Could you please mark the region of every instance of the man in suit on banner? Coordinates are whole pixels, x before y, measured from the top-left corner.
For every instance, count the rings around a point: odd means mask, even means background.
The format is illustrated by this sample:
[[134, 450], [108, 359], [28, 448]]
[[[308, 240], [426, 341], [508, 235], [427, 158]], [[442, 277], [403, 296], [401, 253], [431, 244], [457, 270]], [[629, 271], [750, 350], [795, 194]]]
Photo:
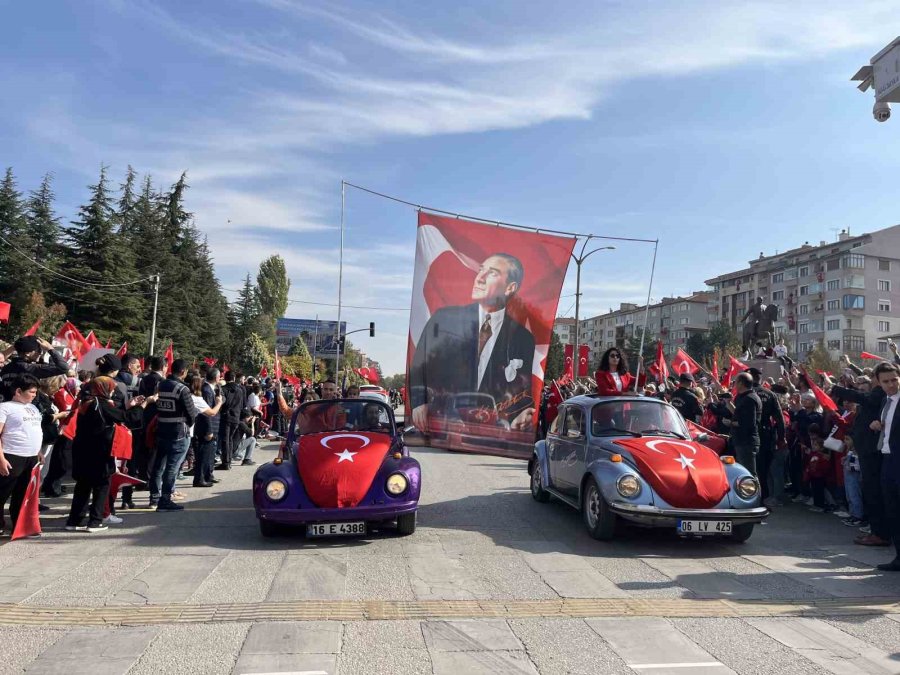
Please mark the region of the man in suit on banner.
[[534, 407], [531, 395], [535, 342], [531, 332], [512, 318], [507, 311], [508, 304], [521, 287], [524, 271], [521, 262], [514, 256], [504, 253], [495, 253], [483, 261], [475, 277], [471, 294], [472, 304], [439, 308], [428, 320], [419, 338], [410, 368], [409, 381], [413, 423], [421, 430], [428, 430], [429, 392], [451, 394], [477, 392], [492, 395], [500, 417], [508, 421], [513, 430], [531, 430]]

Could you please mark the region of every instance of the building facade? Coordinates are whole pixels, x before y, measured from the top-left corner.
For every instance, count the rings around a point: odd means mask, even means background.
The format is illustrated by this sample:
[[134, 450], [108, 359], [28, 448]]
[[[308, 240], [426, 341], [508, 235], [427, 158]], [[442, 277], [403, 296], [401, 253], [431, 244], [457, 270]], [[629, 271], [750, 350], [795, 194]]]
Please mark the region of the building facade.
[[894, 317], [894, 310], [900, 308], [900, 229], [900, 225], [853, 237], [844, 230], [835, 242], [820, 242], [818, 246], [807, 244], [769, 257], [762, 254], [746, 268], [707, 280], [712, 296], [709, 307], [711, 316], [728, 323], [740, 331], [744, 316], [759, 296], [765, 304], [774, 303], [780, 308], [775, 331], [796, 354], [802, 356], [820, 343], [836, 358], [844, 353], [856, 358], [862, 351], [888, 355], [888, 336], [900, 332], [900, 320]]
[[562, 344], [574, 344], [575, 338], [575, 318], [557, 317], [553, 326], [553, 331], [556, 333]]
[[684, 347], [692, 334], [709, 330], [709, 307], [713, 298], [712, 293], [700, 292], [687, 297], [663, 298], [661, 302], [650, 305], [648, 313], [646, 306], [629, 303], [621, 303], [618, 309], [580, 321], [579, 341], [590, 346], [593, 361], [609, 347], [624, 349], [629, 338], [640, 338], [646, 316], [648, 324], [645, 341], [649, 342], [662, 341], [666, 354], [674, 353], [679, 347]]

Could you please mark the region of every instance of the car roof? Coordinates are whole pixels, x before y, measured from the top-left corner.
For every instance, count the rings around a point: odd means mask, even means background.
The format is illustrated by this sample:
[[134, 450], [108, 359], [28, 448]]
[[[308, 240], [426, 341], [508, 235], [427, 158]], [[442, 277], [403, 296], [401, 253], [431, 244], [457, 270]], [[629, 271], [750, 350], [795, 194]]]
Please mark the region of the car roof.
[[602, 396], [598, 394], [587, 394], [572, 397], [563, 401], [563, 404], [572, 405], [572, 404], [587, 408], [592, 407], [596, 404], [602, 402], [634, 402], [637, 400], [644, 402], [653, 402], [662, 405], [669, 405], [668, 403], [659, 399], [653, 397], [635, 396]]

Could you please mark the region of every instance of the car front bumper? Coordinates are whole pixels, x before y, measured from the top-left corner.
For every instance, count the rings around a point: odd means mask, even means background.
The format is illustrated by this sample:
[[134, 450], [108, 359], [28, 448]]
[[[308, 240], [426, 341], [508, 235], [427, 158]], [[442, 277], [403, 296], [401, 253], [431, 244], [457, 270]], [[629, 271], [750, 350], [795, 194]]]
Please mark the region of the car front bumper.
[[769, 510], [762, 506], [743, 509], [680, 509], [668, 508], [664, 509], [649, 505], [637, 505], [620, 502], [614, 502], [609, 505], [611, 510], [624, 519], [642, 525], [660, 527], [677, 527], [679, 520], [728, 520], [736, 524], [761, 523], [769, 514]]
[[380, 504], [334, 509], [324, 509], [316, 508], [300, 509], [285, 507], [256, 507], [257, 518], [275, 523], [291, 525], [299, 525], [311, 523], [324, 523], [362, 521], [371, 522], [392, 520], [401, 515], [414, 512], [418, 509], [418, 500], [388, 504]]

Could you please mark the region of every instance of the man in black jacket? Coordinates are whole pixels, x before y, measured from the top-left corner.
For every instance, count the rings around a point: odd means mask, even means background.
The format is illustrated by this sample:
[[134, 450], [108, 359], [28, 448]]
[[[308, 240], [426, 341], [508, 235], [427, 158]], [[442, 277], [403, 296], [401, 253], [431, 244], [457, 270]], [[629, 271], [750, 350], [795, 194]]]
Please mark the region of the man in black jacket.
[[[760, 444], [757, 465], [763, 498], [769, 498], [769, 469], [777, 448], [783, 448], [785, 441], [785, 428], [783, 414], [776, 395], [771, 391], [761, 385], [761, 370], [751, 366], [747, 371], [753, 379], [753, 390], [760, 400], [761, 404], [761, 414], [759, 430]], [[778, 462], [775, 469], [783, 472], [784, 466], [782, 462]]]
[[734, 401], [734, 415], [730, 425], [732, 433], [731, 438], [732, 447], [737, 461], [747, 469], [753, 476], [757, 475], [756, 460], [760, 445], [759, 430], [761, 415], [762, 404], [758, 396], [753, 390], [753, 381], [751, 375], [743, 371], [734, 378], [734, 385], [737, 395]]
[[225, 385], [222, 389], [224, 401], [220, 414], [221, 418], [219, 430], [219, 447], [222, 467], [230, 467], [233, 459], [237, 432], [242, 410], [246, 407], [246, 393], [244, 387], [235, 381], [235, 373], [230, 370], [224, 374]]
[[[59, 353], [55, 351], [50, 343], [35, 336], [24, 336], [17, 339], [14, 344], [16, 354], [5, 364], [0, 372], [0, 403], [4, 400], [11, 400], [14, 392], [10, 390], [10, 384], [20, 375], [25, 374], [33, 376], [38, 380], [53, 376], [67, 373], [69, 369], [68, 365]], [[38, 358], [46, 351], [52, 361], [48, 364], [37, 363]]]
[[890, 542], [890, 534], [885, 517], [881, 478], [883, 456], [877, 447], [879, 432], [872, 430], [869, 425], [878, 420], [885, 397], [885, 391], [877, 384], [873, 387], [866, 376], [862, 376], [857, 378], [855, 390], [837, 385], [831, 388], [831, 397], [836, 400], [847, 400], [857, 403], [858, 407], [851, 431], [851, 437], [859, 460], [863, 500], [866, 517], [870, 525], [870, 534], [860, 534], [853, 542], [866, 546], [888, 546]]
[[675, 392], [673, 393], [671, 403], [681, 414], [684, 419], [695, 423], [699, 423], [703, 413], [703, 410], [698, 398], [692, 389], [694, 382], [694, 376], [690, 373], [682, 373], [678, 378], [679, 385]]
[[173, 511], [182, 510], [183, 506], [174, 502], [172, 498], [175, 491], [176, 476], [187, 454], [190, 441], [189, 430], [198, 414], [189, 390], [183, 380], [187, 373], [187, 361], [177, 358], [172, 365], [172, 374], [158, 386], [157, 415], [157, 454], [155, 459], [150, 490], [150, 505], [156, 507], [158, 511]]
[[896, 550], [896, 556], [890, 563], [880, 564], [876, 568], [885, 571], [900, 571], [900, 369], [892, 363], [882, 362], [876, 366], [873, 373], [879, 386], [884, 390], [885, 398], [879, 413], [879, 417], [870, 424], [870, 429], [879, 433], [876, 449], [883, 455], [881, 482], [882, 486], [886, 524]]

